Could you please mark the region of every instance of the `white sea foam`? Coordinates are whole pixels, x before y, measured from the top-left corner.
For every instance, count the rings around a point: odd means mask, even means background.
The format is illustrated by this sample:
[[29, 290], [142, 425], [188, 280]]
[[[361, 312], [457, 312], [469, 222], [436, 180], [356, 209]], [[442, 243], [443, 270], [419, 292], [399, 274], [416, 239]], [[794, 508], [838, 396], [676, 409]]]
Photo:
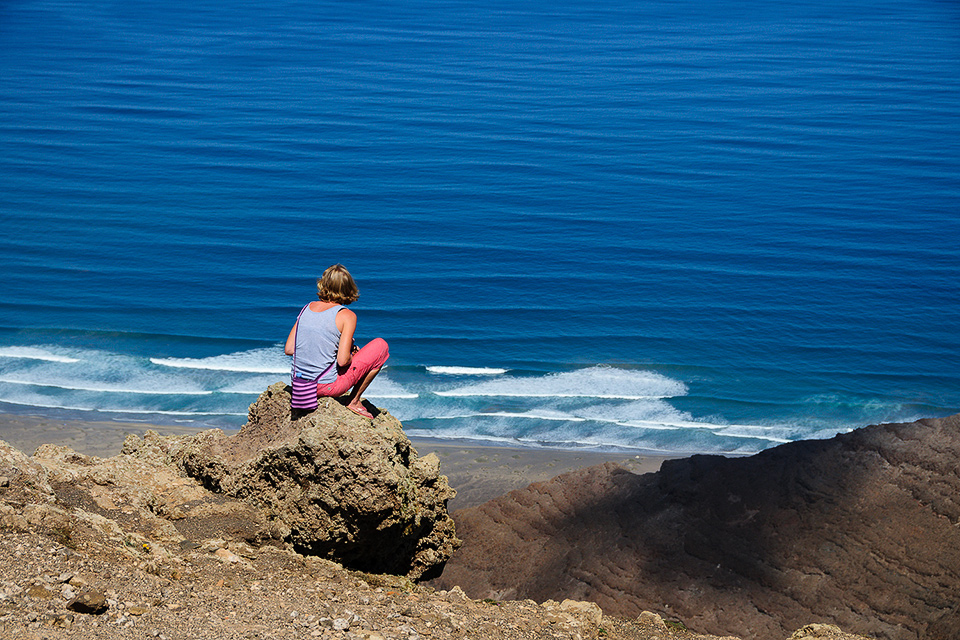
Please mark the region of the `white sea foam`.
[[724, 426], [715, 434], [728, 437], [749, 439], [755, 438], [778, 443], [785, 443], [794, 441], [797, 438], [791, 438], [787, 437], [790, 433], [795, 433], [796, 429], [792, 427], [782, 426], [748, 425], [738, 424], [729, 424]]
[[518, 392], [487, 390], [488, 391], [459, 389], [444, 391], [433, 391], [437, 395], [443, 397], [493, 397], [534, 398], [589, 398], [623, 400], [657, 399], [670, 397], [674, 396], [652, 395], [635, 395], [591, 393], [587, 391], [581, 392], [551, 392], [547, 391], [539, 392], [532, 391], [526, 392]]
[[698, 453], [697, 449], [686, 452], [672, 448], [663, 448], [650, 444], [645, 443], [633, 446], [617, 441], [609, 441], [605, 439], [595, 438], [573, 439], [561, 437], [537, 438], [520, 436], [516, 437], [500, 436], [485, 434], [478, 434], [467, 429], [440, 433], [427, 429], [410, 428], [405, 430], [409, 436], [458, 441], [463, 440], [484, 443], [492, 443], [509, 446], [521, 446], [536, 449], [554, 449], [558, 444], [566, 450], [574, 451], [593, 450], [621, 450], [625, 453], [633, 451], [649, 454], [675, 455], [685, 453]]
[[210, 395], [214, 392], [205, 390], [175, 389], [138, 388], [105, 384], [84, 384], [69, 382], [56, 383], [6, 378], [0, 378], [0, 383], [51, 388], [75, 391], [85, 391], [99, 393], [119, 393], [153, 395]]
[[687, 387], [681, 382], [653, 372], [613, 368], [606, 366], [596, 366], [580, 370], [535, 377], [506, 377], [463, 386], [454, 389], [434, 391], [436, 395], [444, 397], [463, 397], [486, 396], [490, 397], [573, 398], [626, 399], [634, 400], [664, 398], [686, 395]]
[[431, 373], [445, 375], [472, 375], [483, 376], [500, 375], [506, 373], [508, 369], [499, 368], [477, 367], [443, 366], [427, 366], [426, 370]]
[[494, 417], [523, 420], [533, 420], [567, 422], [596, 422], [638, 428], [656, 430], [670, 430], [691, 429], [720, 430], [728, 426], [693, 421], [639, 420], [623, 420], [580, 417], [568, 414], [551, 414], [534, 411], [519, 413], [521, 412], [492, 411], [431, 416], [430, 419], [441, 420], [484, 418]]
[[385, 399], [415, 399], [419, 397], [419, 394], [408, 390], [396, 382], [380, 374], [370, 385], [364, 393], [364, 397], [368, 398]]
[[225, 371], [249, 373], [271, 373], [280, 374], [289, 373], [290, 369], [289, 358], [284, 355], [280, 347], [266, 348], [202, 358], [150, 358], [150, 362], [158, 366], [189, 369]]
[[[475, 439], [531, 446], [614, 447], [680, 451], [694, 442], [699, 451], [762, 449], [761, 442], [780, 443], [799, 435], [796, 429], [722, 423], [722, 418], [708, 420], [674, 408], [665, 398], [687, 395], [683, 382], [653, 372], [599, 365], [568, 372], [535, 376], [510, 374], [509, 369], [431, 366], [417, 370], [400, 369], [398, 382], [385, 368], [364, 395], [402, 420], [433, 422], [435, 431], [420, 431], [430, 437]], [[0, 402], [50, 409], [109, 414], [117, 419], [176, 419], [201, 421], [215, 415], [230, 419], [245, 416], [247, 405], [269, 385], [288, 379], [289, 363], [279, 347], [249, 350], [202, 358], [151, 358], [91, 349], [59, 349], [40, 346], [0, 350], [12, 359], [0, 361], [0, 397]]]
[[391, 399], [415, 399], [419, 397], [419, 395], [415, 393], [389, 393], [365, 392], [362, 398]]
[[0, 357], [25, 359], [64, 363], [74, 363], [79, 362], [79, 359], [67, 356], [56, 354], [45, 349], [34, 347], [2, 347], [0, 350]]
[[177, 416], [239, 416], [243, 417], [247, 416], [247, 412], [203, 411], [181, 411], [163, 410], [141, 409], [124, 409], [102, 408], [96, 408], [91, 410], [107, 413], [132, 414], [158, 415]]
[[[499, 411], [479, 412], [462, 412], [421, 418], [444, 421], [501, 418], [512, 420], [581, 423], [592, 422], [641, 430], [662, 431], [702, 430], [720, 436], [747, 439], [756, 439], [779, 443], [792, 441], [783, 437], [776, 428], [758, 425], [719, 424], [695, 420], [688, 414], [678, 411], [661, 401], [637, 408], [639, 403], [615, 406], [590, 406], [581, 411], [567, 412], [538, 409], [522, 412]], [[645, 414], [643, 418], [636, 418], [637, 413]], [[572, 438], [569, 442], [583, 442]]]
[[29, 406], [47, 409], [54, 409], [83, 412], [95, 412], [136, 415], [140, 414], [147, 415], [193, 416], [246, 416], [246, 413], [217, 411], [178, 411], [137, 408], [109, 408], [89, 406], [84, 406], [8, 398], [0, 398], [0, 402], [20, 406]]
[[653, 402], [633, 402], [625, 404], [606, 406], [592, 406], [584, 409], [579, 413], [587, 418], [598, 421], [612, 423], [638, 429], [661, 430], [669, 431], [676, 430], [703, 430], [710, 431], [717, 435], [728, 435], [732, 437], [754, 438], [778, 442], [788, 442], [774, 434], [774, 428], [761, 425], [747, 425], [711, 422], [695, 418], [687, 412], [680, 411], [662, 400]]
[[498, 417], [503, 418], [533, 420], [569, 422], [584, 422], [587, 420], [566, 414], [554, 414], [534, 411], [521, 413], [516, 412], [496, 411], [494, 412], [481, 412], [432, 416], [431, 419], [443, 420]]
[[228, 385], [217, 390], [217, 393], [250, 395], [257, 396], [270, 386], [277, 382], [281, 382], [289, 383], [289, 376], [279, 378], [273, 375], [260, 375], [258, 376], [238, 376], [239, 380], [233, 381]]
[[727, 437], [746, 439], [757, 439], [764, 440], [781, 444], [791, 442], [791, 440], [777, 437], [770, 435], [766, 435], [758, 433], [753, 434], [730, 432], [717, 432], [717, 435], [721, 435]]

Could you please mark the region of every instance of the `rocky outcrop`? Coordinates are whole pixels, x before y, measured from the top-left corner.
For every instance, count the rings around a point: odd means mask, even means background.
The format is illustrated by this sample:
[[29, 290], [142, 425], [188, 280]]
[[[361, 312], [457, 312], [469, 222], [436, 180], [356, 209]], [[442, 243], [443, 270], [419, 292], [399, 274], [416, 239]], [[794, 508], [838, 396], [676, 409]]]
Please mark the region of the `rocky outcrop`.
[[[0, 638], [55, 640], [78, 637], [119, 640], [135, 637], [180, 638], [272, 638], [279, 640], [310, 638], [421, 638], [459, 640], [467, 636], [496, 640], [737, 640], [699, 634], [655, 613], [643, 612], [635, 619], [611, 618], [594, 603], [565, 598], [558, 602], [471, 600], [458, 588], [437, 592], [402, 577], [352, 571], [326, 559], [295, 553], [290, 542], [294, 529], [273, 510], [256, 504], [283, 504], [282, 497], [252, 501], [214, 492], [181, 471], [194, 464], [209, 485], [241, 494], [237, 468], [261, 458], [249, 452], [258, 447], [271, 459], [284, 460], [302, 449], [299, 441], [331, 438], [330, 451], [355, 462], [354, 450], [365, 450], [368, 470], [387, 463], [371, 461], [372, 439], [336, 440], [332, 434], [376, 430], [393, 433], [389, 417], [382, 413], [373, 426], [361, 423], [305, 429], [299, 436], [295, 425], [259, 420], [278, 428], [275, 434], [247, 430], [245, 449], [216, 431], [185, 438], [163, 438], [153, 433], [127, 440], [126, 454], [105, 458], [83, 455], [65, 447], [42, 445], [32, 458], [0, 441]], [[826, 625], [809, 625], [791, 636], [791, 640], [867, 640]], [[281, 415], [283, 386], [262, 395], [250, 416]], [[325, 416], [297, 416], [301, 424], [351, 419], [328, 406]], [[409, 452], [408, 476], [433, 478], [433, 471], [419, 471], [415, 452]], [[293, 486], [278, 478], [273, 490], [294, 492]], [[404, 450], [402, 439], [384, 435], [394, 449]], [[336, 474], [327, 484], [346, 491]], [[224, 458], [205, 457], [218, 446]], [[742, 599], [736, 606], [750, 608], [752, 603]]]
[[785, 637], [786, 631], [816, 619], [874, 637], [901, 640], [960, 639], [960, 415], [942, 419], [867, 427], [829, 440], [791, 443], [740, 460], [706, 455], [664, 463], [660, 473], [637, 476], [611, 463], [571, 473], [454, 514], [464, 544], [434, 586], [460, 585], [471, 597], [548, 599], [563, 596], [596, 602], [607, 612], [633, 617], [646, 608], [676, 618], [702, 631], [764, 639]]
[[[232, 546], [285, 546], [286, 530], [246, 503], [208, 492], [194, 479], [181, 477], [174, 468], [159, 462], [120, 456], [104, 459], [80, 454], [66, 447], [42, 445], [31, 458], [0, 441], [0, 531], [40, 531], [73, 550], [96, 550], [101, 555], [122, 560], [160, 575], [175, 575], [182, 570], [176, 559], [177, 551], [199, 547], [204, 540], [218, 549]], [[79, 606], [88, 606], [89, 602], [78, 600]]]
[[387, 412], [377, 410], [374, 421], [353, 414], [332, 398], [322, 399], [316, 411], [291, 414], [289, 388], [280, 382], [267, 389], [250, 408], [247, 422], [237, 435], [227, 436], [217, 429], [191, 437], [147, 435], [142, 439], [133, 436], [126, 441], [123, 451], [127, 456], [171, 464], [215, 493], [245, 502], [284, 529], [287, 539], [298, 552], [332, 559], [354, 569], [407, 576], [418, 580], [438, 575], [458, 544], [452, 519], [447, 514], [446, 501], [456, 495], [440, 472], [436, 455], [418, 457], [400, 423]]

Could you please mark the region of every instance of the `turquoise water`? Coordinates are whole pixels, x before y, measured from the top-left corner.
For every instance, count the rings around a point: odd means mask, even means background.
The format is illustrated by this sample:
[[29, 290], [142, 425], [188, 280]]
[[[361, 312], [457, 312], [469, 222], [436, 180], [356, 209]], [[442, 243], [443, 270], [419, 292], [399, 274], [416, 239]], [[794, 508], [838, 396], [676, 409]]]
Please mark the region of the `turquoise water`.
[[752, 452], [789, 440], [827, 436], [871, 423], [960, 412], [960, 303], [958, 297], [960, 214], [960, 10], [945, 2], [734, 2], [543, 2], [251, 3], [177, 2], [124, 4], [96, 1], [3, 3], [0, 16], [0, 410], [57, 416], [238, 427], [256, 394], [290, 368], [280, 346], [323, 268], [336, 261], [348, 265], [361, 286], [359, 336], [386, 338], [393, 356], [367, 397], [401, 419], [410, 433], [552, 446], [617, 447], [675, 452]]

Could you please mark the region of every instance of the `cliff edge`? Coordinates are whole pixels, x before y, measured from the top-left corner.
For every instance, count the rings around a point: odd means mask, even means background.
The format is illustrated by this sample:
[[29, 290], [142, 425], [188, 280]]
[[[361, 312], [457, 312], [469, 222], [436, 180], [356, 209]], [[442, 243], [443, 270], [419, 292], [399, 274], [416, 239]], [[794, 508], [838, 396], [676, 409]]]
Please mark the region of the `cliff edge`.
[[747, 458], [701, 456], [665, 462], [658, 473], [637, 476], [611, 463], [570, 473], [453, 514], [464, 543], [435, 585], [441, 588], [459, 584], [471, 597], [548, 599], [559, 595], [597, 602], [606, 612], [631, 617], [646, 609], [682, 619], [690, 626], [713, 634], [743, 634], [751, 638], [775, 638], [813, 618], [857, 633], [894, 640], [955, 640], [960, 638], [960, 429], [960, 414], [946, 418], [868, 427], [827, 440], [790, 443]]

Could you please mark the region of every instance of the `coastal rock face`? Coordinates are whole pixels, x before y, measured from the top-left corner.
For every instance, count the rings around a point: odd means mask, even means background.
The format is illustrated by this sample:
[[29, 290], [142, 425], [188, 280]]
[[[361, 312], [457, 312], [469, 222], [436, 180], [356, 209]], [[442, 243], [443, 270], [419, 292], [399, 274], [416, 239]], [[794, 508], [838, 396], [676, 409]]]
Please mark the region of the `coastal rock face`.
[[[153, 432], [126, 440], [126, 453], [108, 458], [84, 455], [66, 447], [43, 445], [30, 457], [0, 441], [0, 638], [35, 640], [162, 638], [271, 638], [281, 640], [312, 638], [424, 638], [450, 640], [478, 637], [497, 640], [738, 640], [691, 632], [653, 612], [642, 612], [635, 620], [609, 616], [596, 604], [564, 597], [560, 602], [470, 600], [457, 586], [439, 593], [403, 577], [352, 571], [326, 559], [295, 553], [290, 542], [292, 527], [249, 502], [212, 491], [181, 471], [186, 460], [198, 460], [215, 443], [228, 450], [232, 441], [215, 431], [189, 437], [164, 438]], [[868, 640], [822, 624], [811, 624], [796, 632], [790, 640]], [[257, 447], [279, 449], [276, 436], [264, 435]], [[209, 459], [204, 468], [229, 468], [237, 463]], [[267, 401], [255, 406], [264, 415], [274, 412]], [[282, 388], [264, 397], [282, 396]], [[351, 451], [345, 443], [335, 450]], [[223, 487], [230, 476], [221, 473]], [[751, 607], [745, 599], [736, 606]]]
[[170, 562], [176, 550], [200, 547], [200, 541], [214, 539], [218, 546], [282, 545], [287, 532], [278, 523], [269, 521], [260, 512], [243, 502], [212, 494], [194, 480], [180, 476], [175, 469], [160, 462], [118, 456], [106, 459], [80, 454], [66, 447], [42, 445], [31, 458], [0, 441], [0, 531], [39, 531], [72, 549], [96, 549], [103, 555], [136, 563], [159, 573], [174, 573], [179, 569]]
[[608, 613], [632, 617], [649, 608], [701, 631], [763, 639], [786, 637], [787, 632], [815, 620], [873, 637], [901, 640], [957, 640], [960, 634], [960, 415], [947, 418], [867, 427], [829, 440], [791, 443], [743, 459], [703, 456], [665, 462], [659, 473], [636, 476], [611, 463], [574, 472], [454, 514], [464, 544], [434, 586], [460, 586], [472, 597], [545, 599], [567, 597], [596, 602]]
[[217, 429], [192, 437], [164, 437], [149, 433], [143, 440], [133, 437], [124, 444], [124, 453], [141, 459], [162, 460], [175, 466], [213, 492], [245, 502], [263, 513], [269, 521], [279, 523], [298, 552], [329, 558], [354, 569], [407, 576], [418, 581], [438, 574], [459, 543], [453, 521], [447, 513], [446, 502], [456, 494], [439, 471], [439, 461], [434, 454], [419, 458], [395, 417], [371, 407], [377, 415], [372, 422], [347, 410], [334, 399], [321, 399], [318, 410], [291, 414], [289, 388], [280, 382], [268, 388], [250, 408], [248, 421], [237, 435], [227, 436]]

